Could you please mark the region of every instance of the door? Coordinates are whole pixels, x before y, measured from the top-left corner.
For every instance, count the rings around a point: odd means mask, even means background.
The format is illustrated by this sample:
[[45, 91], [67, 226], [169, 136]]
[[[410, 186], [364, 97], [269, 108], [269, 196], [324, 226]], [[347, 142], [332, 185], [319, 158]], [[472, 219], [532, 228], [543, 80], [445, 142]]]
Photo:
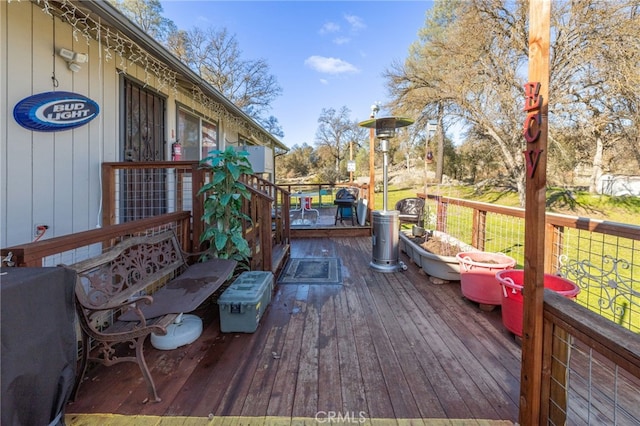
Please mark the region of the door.
[[[122, 146], [123, 160], [129, 162], [152, 162], [165, 160], [165, 98], [149, 90], [134, 82], [124, 78], [123, 83], [122, 121], [123, 125], [122, 134]], [[126, 222], [162, 214], [167, 211], [167, 201], [165, 184], [166, 174], [164, 170], [151, 169], [125, 169], [121, 177], [121, 213], [120, 222]]]

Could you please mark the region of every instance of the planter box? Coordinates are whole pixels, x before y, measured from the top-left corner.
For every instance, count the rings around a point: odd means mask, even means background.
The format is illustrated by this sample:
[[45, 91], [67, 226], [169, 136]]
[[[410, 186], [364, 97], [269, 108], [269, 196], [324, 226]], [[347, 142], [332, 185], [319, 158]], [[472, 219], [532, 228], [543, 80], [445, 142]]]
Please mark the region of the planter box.
[[[448, 281], [456, 281], [460, 280], [460, 269], [458, 259], [454, 256], [443, 256], [434, 254], [427, 251], [411, 240], [412, 236], [410, 231], [404, 230], [399, 233], [400, 241], [400, 249], [410, 257], [414, 263], [421, 267], [424, 272], [430, 276]], [[464, 243], [449, 235], [438, 231], [433, 231], [433, 236], [452, 245], [458, 247], [460, 252], [467, 252], [478, 251], [476, 248]]]

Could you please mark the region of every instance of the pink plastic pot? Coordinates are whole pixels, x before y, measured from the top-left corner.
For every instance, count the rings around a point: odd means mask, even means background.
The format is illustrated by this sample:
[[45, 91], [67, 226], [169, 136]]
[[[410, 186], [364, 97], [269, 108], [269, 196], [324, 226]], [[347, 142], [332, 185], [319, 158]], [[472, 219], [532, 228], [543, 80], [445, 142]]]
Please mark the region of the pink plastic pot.
[[[524, 270], [505, 270], [496, 273], [496, 278], [503, 290], [502, 313], [502, 322], [507, 329], [518, 336], [522, 337], [523, 319], [523, 297], [522, 293], [524, 281]], [[568, 298], [574, 299], [580, 293], [580, 288], [573, 282], [558, 276], [550, 274], [544, 274], [544, 287], [556, 292]]]
[[497, 272], [508, 269], [512, 269], [516, 265], [516, 260], [508, 256], [501, 253], [479, 252], [460, 252], [456, 256], [460, 266], [460, 277], [462, 294], [468, 299], [484, 305], [501, 305], [503, 297], [501, 287], [495, 277]]

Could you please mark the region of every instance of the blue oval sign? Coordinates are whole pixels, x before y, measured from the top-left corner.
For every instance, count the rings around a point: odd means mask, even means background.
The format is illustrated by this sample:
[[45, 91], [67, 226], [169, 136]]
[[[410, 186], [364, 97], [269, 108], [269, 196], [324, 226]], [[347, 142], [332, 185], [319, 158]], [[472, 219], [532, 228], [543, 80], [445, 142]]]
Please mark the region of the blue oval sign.
[[84, 125], [96, 117], [99, 112], [99, 105], [92, 100], [82, 95], [70, 92], [59, 91], [42, 93], [28, 97], [20, 101], [14, 108], [13, 114], [16, 121], [22, 126], [30, 130], [49, 132], [72, 129]]

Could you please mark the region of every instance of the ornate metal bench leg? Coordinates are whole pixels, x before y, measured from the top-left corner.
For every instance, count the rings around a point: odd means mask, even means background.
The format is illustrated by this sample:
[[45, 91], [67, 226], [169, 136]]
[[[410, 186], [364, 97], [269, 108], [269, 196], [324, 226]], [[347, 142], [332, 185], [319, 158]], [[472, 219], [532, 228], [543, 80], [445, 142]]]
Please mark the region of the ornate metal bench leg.
[[147, 384], [147, 387], [150, 400], [154, 402], [160, 402], [161, 398], [158, 396], [154, 382], [147, 365], [144, 356], [143, 347], [146, 336], [136, 338], [136, 343], [135, 345], [137, 362], [144, 378]]

